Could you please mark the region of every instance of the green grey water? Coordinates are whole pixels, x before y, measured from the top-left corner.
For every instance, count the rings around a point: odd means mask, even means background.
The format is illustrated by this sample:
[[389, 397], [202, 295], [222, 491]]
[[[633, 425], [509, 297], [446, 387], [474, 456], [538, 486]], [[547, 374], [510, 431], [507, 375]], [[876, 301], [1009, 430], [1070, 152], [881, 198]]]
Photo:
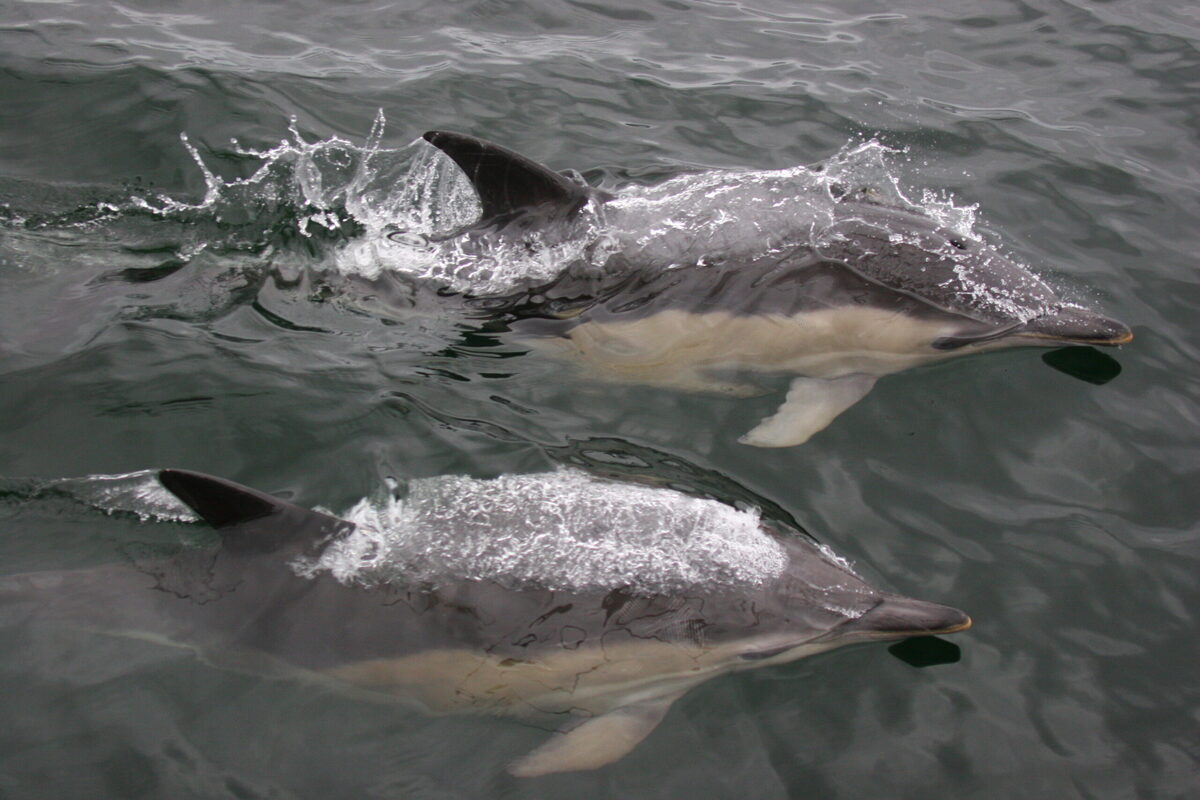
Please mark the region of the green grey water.
[[[917, 670], [873, 646], [709, 682], [685, 696], [640, 749], [600, 771], [517, 781], [502, 769], [546, 734], [504, 719], [423, 716], [316, 686], [232, 672], [156, 643], [0, 623], [0, 798], [683, 797], [1192, 797], [1200, 781], [1197, 510], [1200, 188], [1200, 15], [1190, 2], [787, 3], [782, 0], [339, 4], [305, 1], [130, 3], [0, 2], [0, 573], [98, 563], [132, 542], [172, 542], [200, 535], [190, 527], [101, 514], [38, 481], [168, 466], [202, 470], [341, 510], [392, 476], [496, 475], [573, 463], [658, 475], [732, 499], [756, 496], [799, 522], [884, 588], [966, 609], [976, 627], [955, 637], [961, 660]], [[388, 116], [383, 142], [399, 149], [430, 127], [482, 135], [611, 189], [712, 168], [780, 168], [815, 162], [871, 138], [897, 150], [890, 173], [914, 197], [925, 189], [978, 209], [977, 229], [1076, 298], [1132, 325], [1136, 340], [1113, 354], [1121, 374], [1098, 384], [1049, 368], [1036, 349], [987, 354], [896, 374], [802, 448], [763, 451], [735, 443], [780, 397], [732, 400], [588, 381], [539, 356], [434, 316], [390, 313], [387, 296], [347, 303], [327, 274], [331, 249], [354, 231], [305, 236], [292, 176], [273, 173], [250, 191], [198, 209], [158, 213], [129, 203], [161, 194], [202, 206], [207, 182], [179, 135], [226, 181], [252, 175], [263, 161], [230, 144], [263, 151], [288, 136], [289, 117], [306, 141], [365, 141], [379, 108]]]

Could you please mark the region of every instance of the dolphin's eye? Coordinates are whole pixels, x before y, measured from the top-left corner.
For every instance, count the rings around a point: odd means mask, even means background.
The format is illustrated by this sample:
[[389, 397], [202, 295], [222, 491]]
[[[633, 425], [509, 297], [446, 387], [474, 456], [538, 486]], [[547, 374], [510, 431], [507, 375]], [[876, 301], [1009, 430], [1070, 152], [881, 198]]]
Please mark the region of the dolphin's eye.
[[952, 238], [948, 240], [952, 246], [960, 250], [966, 250], [967, 246], [964, 242], [958, 239]]

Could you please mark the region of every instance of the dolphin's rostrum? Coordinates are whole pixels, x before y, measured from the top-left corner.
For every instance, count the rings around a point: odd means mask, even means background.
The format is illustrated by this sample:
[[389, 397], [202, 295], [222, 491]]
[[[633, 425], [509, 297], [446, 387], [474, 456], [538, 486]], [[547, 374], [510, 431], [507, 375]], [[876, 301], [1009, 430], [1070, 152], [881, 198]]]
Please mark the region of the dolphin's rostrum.
[[[613, 195], [559, 174], [503, 147], [462, 134], [431, 130], [423, 137], [461, 167], [481, 200], [482, 214], [477, 224], [451, 234], [467, 252], [522, 253], [588, 235], [596, 240], [579, 264], [568, 264], [550, 285], [531, 285], [506, 299], [511, 325], [543, 348], [585, 364], [593, 375], [678, 389], [743, 396], [759, 392], [755, 377], [774, 374], [793, 379], [783, 406], [740, 439], [747, 444], [771, 447], [801, 444], [869, 392], [880, 376], [952, 356], [1010, 346], [1075, 344], [1118, 345], [1132, 340], [1126, 325], [1061, 299], [1043, 280], [981, 240], [958, 233], [918, 210], [881, 202], [870, 190], [799, 178], [799, 171], [705, 173]], [[496, 307], [496, 298], [479, 298], [484, 307]]]
[[[756, 526], [765, 546], [783, 556], [776, 567], [707, 585], [694, 579], [688, 587], [656, 593], [626, 587], [548, 588], [505, 580], [503, 576], [397, 582], [339, 577], [312, 565], [357, 534], [354, 524], [218, 478], [179, 469], [161, 471], [159, 481], [218, 531], [221, 544], [210, 550], [192, 548], [164, 561], [144, 560], [73, 572], [14, 575], [0, 579], [0, 604], [24, 608], [30, 616], [163, 639], [195, 648], [222, 663], [254, 668], [292, 669], [413, 701], [433, 713], [469, 712], [540, 718], [559, 728], [543, 746], [508, 767], [518, 777], [590, 769], [621, 759], [652, 731], [678, 697], [700, 683], [726, 673], [783, 663], [852, 643], [954, 632], [968, 628], [971, 620], [960, 610], [875, 590], [827, 550], [802, 535], [717, 503], [665, 489], [640, 487], [664, 504], [702, 503], [714, 514], [743, 513]], [[557, 501], [564, 520], [585, 517], [592, 491], [611, 491], [613, 483], [579, 473], [563, 479], [578, 492]], [[448, 499], [442, 507], [426, 509], [448, 538], [479, 522], [477, 505], [459, 509]], [[514, 515], [506, 529], [502, 513], [489, 519], [497, 542], [511, 535], [528, 514]], [[686, 546], [689, 530], [632, 532], [644, 538], [671, 534]], [[477, 480], [477, 498], [500, 485]], [[592, 534], [607, 537], [601, 521]], [[699, 519], [691, 510], [677, 519]], [[549, 532], [525, 531], [531, 539]]]

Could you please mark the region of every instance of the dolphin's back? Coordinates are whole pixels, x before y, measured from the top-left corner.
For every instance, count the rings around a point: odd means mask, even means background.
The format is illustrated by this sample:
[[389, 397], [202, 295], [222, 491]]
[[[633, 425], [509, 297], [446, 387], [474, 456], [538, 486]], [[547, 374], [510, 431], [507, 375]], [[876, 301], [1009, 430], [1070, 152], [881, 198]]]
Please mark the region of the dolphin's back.
[[256, 651], [301, 669], [328, 671], [361, 662], [404, 659], [431, 651], [485, 653], [498, 659], [537, 660], [563, 652], [586, 653], [649, 643], [695, 652], [786, 629], [802, 638], [823, 634], [878, 603], [879, 594], [832, 560], [810, 541], [798, 534], [780, 539], [789, 557], [783, 573], [758, 585], [734, 589], [700, 586], [663, 594], [643, 593], [620, 587], [603, 590], [574, 591], [513, 587], [490, 580], [446, 580], [435, 586], [341, 582], [326, 571], [306, 577], [298, 573], [286, 549], [267, 552], [231, 550], [227, 543], [214, 548], [188, 548], [169, 559], [129, 557], [118, 563], [77, 571], [9, 576], [0, 581], [0, 605], [100, 630], [149, 634], [207, 650]]
[[1054, 311], [1062, 304], [1052, 289], [1028, 269], [1005, 257], [988, 244], [955, 234], [922, 214], [877, 204], [842, 202], [843, 219], [832, 227], [819, 249], [824, 256], [846, 263], [859, 273], [889, 289], [916, 297], [931, 305], [981, 322], [1003, 325], [1026, 321]]
[[[628, 278], [608, 290], [602, 301], [587, 311], [586, 320], [637, 319], [665, 311], [680, 311], [696, 314], [722, 312], [737, 316], [775, 315], [789, 317], [809, 312], [853, 306], [878, 309], [928, 318], [963, 315], [940, 307], [915, 294], [899, 292], [848, 267], [844, 261], [818, 253], [807, 247], [797, 247], [785, 253], [768, 255], [731, 264], [717, 259], [678, 270], [639, 272], [631, 266]], [[564, 296], [579, 293], [586, 286], [576, 286], [569, 275], [551, 293]]]
[[843, 234], [816, 247], [807, 242], [750, 258], [724, 261], [718, 253], [701, 262], [670, 269], [644, 269], [616, 254], [610, 261], [611, 274], [619, 277], [603, 286], [590, 274], [565, 273], [553, 286], [538, 289], [539, 303], [524, 305], [522, 330], [550, 335], [565, 332], [583, 323], [634, 322], [666, 312], [696, 316], [717, 314], [747, 318], [801, 319], [811, 313], [863, 310], [902, 317], [976, 339], [1009, 330], [1060, 306], [1053, 292], [1033, 274], [976, 243], [954, 242], [975, 249], [965, 261], [947, 236], [922, 217], [908, 214], [924, 239], [910, 243], [891, 241], [877, 216], [868, 223], [857, 219], [842, 224]]

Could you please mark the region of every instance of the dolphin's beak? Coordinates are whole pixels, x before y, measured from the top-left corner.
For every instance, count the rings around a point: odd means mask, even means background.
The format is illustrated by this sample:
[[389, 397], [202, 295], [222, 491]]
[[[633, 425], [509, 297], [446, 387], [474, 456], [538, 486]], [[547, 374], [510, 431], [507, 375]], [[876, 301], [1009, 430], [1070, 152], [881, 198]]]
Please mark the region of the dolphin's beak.
[[1016, 335], [1023, 337], [1044, 340], [1049, 344], [1085, 344], [1107, 346], [1123, 345], [1133, 340], [1133, 334], [1130, 328], [1121, 322], [1081, 308], [1064, 307], [1055, 312], [1032, 320], [1019, 329]]
[[837, 634], [856, 636], [868, 639], [887, 639], [914, 636], [947, 634], [962, 631], [971, 627], [972, 621], [968, 615], [956, 608], [900, 596], [889, 595], [874, 607], [861, 616], [846, 623], [837, 630]]

